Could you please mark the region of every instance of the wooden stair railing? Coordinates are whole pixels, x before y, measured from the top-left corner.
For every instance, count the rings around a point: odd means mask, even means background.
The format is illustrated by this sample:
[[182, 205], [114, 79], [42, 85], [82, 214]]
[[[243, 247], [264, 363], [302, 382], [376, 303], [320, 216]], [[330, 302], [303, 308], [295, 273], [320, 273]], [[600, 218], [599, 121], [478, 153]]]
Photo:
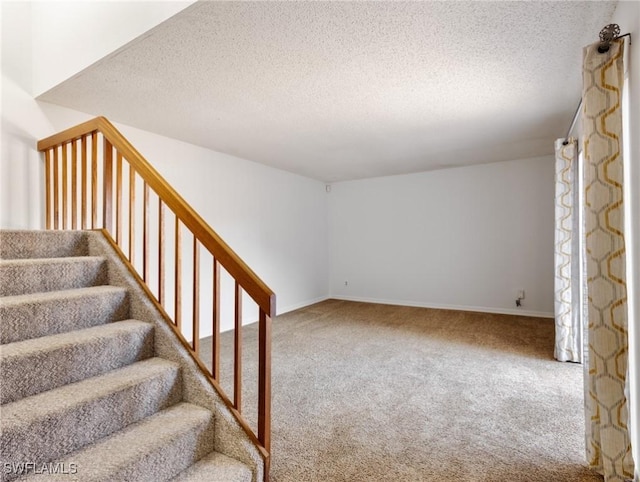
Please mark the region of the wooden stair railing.
[[[135, 268], [183, 343], [261, 453], [265, 463], [265, 480], [268, 480], [270, 461], [271, 381], [271, 318], [275, 316], [275, 295], [268, 287], [237, 255], [106, 118], [98, 117], [39, 141], [37, 149], [45, 154], [46, 229], [104, 229], [109, 233], [127, 260]], [[258, 380], [257, 435], [242, 416], [242, 329], [243, 291], [256, 303], [258, 314]], [[222, 268], [233, 280], [234, 363], [233, 372], [233, 402], [221, 387], [220, 364], [221, 281], [223, 275]], [[211, 371], [199, 357], [202, 312], [211, 309], [212, 347]], [[201, 247], [208, 251], [211, 286], [210, 296], [201, 296], [203, 266], [208, 266], [201, 253]], [[191, 274], [188, 281], [192, 297], [185, 302], [183, 294], [185, 290], [184, 271], [190, 267], [182, 261], [186, 250], [191, 256]], [[183, 326], [184, 310], [191, 303], [191, 326]], [[166, 278], [167, 265], [172, 265], [175, 276]], [[185, 232], [193, 242], [184, 243]]]

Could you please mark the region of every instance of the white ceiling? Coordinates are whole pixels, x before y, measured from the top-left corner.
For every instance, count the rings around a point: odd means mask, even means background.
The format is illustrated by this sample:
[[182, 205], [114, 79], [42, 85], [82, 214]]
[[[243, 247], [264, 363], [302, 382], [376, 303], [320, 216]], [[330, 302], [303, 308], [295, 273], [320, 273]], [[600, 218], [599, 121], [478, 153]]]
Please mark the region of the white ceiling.
[[617, 2], [566, 1], [540, 2], [314, 2], [198, 2], [75, 76], [42, 95], [39, 99], [109, 118], [116, 121], [327, 182], [413, 172], [462, 165], [539, 156], [551, 153], [554, 139], [565, 134], [580, 97], [582, 47], [597, 40], [600, 29], [609, 22]]

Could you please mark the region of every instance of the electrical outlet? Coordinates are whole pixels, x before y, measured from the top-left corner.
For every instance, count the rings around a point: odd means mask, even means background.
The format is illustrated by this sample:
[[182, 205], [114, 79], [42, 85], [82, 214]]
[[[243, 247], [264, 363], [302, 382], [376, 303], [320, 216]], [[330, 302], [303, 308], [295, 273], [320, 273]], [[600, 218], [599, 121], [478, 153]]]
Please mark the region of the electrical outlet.
[[524, 289], [520, 289], [518, 292], [518, 296], [517, 297], [521, 300], [525, 299], [525, 293]]

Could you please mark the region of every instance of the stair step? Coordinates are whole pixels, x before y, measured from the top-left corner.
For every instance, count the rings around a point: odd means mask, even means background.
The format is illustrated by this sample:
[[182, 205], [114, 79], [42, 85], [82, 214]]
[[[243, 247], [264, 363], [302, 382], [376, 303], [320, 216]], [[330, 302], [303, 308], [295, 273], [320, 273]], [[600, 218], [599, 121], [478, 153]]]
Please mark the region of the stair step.
[[153, 326], [149, 323], [133, 320], [127, 320], [70, 332], [13, 343], [1, 346], [0, 361], [3, 371], [0, 394], [0, 404], [8, 403], [49, 390], [96, 376], [153, 356]]
[[171, 482], [200, 482], [204, 481], [211, 482], [252, 482], [252, 473], [249, 467], [239, 461], [216, 452], [213, 452], [176, 476]]
[[[4, 462], [21, 462], [28, 461], [38, 463], [57, 459], [63, 455], [79, 449], [182, 400], [182, 389], [179, 365], [159, 358], [151, 358], [105, 374], [38, 394], [12, 403], [2, 405], [2, 436], [0, 440], [0, 459]], [[101, 459], [94, 459], [94, 466]]]
[[126, 288], [105, 285], [85, 288], [10, 296], [0, 298], [0, 344], [9, 343], [62, 333], [125, 319], [129, 317], [129, 302]]
[[[99, 482], [116, 481], [155, 482], [167, 481], [194, 463], [212, 450], [214, 435], [213, 430], [214, 418], [212, 412], [200, 407], [186, 403], [179, 403], [124, 429], [77, 452], [68, 454], [58, 462], [67, 469], [74, 463], [75, 473], [64, 477], [65, 481]], [[23, 480], [32, 481], [41, 480], [36, 473]], [[204, 482], [210, 479], [200, 479]]]
[[0, 296], [9, 296], [43, 292], [47, 292], [107, 284], [107, 265], [104, 257], [85, 256], [80, 257], [0, 260]]
[[48, 230], [36, 231], [14, 230], [0, 230], [0, 259], [52, 258], [75, 256], [85, 256], [89, 255], [87, 233], [80, 231], [58, 231]]

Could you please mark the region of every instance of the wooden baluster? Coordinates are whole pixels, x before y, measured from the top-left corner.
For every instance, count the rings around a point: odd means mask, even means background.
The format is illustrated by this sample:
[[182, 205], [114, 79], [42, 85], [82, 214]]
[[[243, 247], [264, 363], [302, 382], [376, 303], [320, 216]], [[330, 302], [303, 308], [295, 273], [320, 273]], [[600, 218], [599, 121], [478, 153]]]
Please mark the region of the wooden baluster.
[[68, 165], [67, 148], [67, 144], [63, 143], [61, 146], [62, 154], [62, 229], [68, 229]]
[[193, 237], [193, 313], [192, 346], [197, 355], [199, 352], [199, 314], [200, 310], [199, 299], [199, 277], [200, 268], [199, 264], [200, 260], [199, 249], [199, 243], [195, 234]]
[[135, 263], [135, 196], [136, 174], [133, 166], [129, 163], [129, 261], [133, 266]]
[[59, 177], [58, 172], [59, 168], [58, 164], [58, 147], [56, 146], [53, 151], [53, 199], [54, 229], [55, 230], [59, 229]]
[[87, 218], [86, 214], [87, 206], [87, 177], [88, 172], [87, 167], [87, 136], [83, 136], [81, 139], [81, 150], [82, 170], [81, 193], [81, 221], [82, 229], [87, 229]]
[[236, 279], [235, 286], [235, 320], [234, 343], [234, 406], [241, 414], [241, 401], [242, 379], [242, 288]]
[[73, 230], [77, 229], [78, 208], [77, 205], [77, 161], [78, 163], [77, 154], [77, 141], [75, 138], [71, 143], [72, 166], [71, 181], [71, 226]]
[[[115, 237], [120, 245], [124, 236], [122, 226], [122, 162], [126, 157], [136, 168], [129, 166], [129, 258], [133, 264], [135, 256], [135, 218], [136, 178], [139, 172], [144, 181], [143, 229], [143, 269], [145, 281], [149, 282], [150, 272], [149, 191], [162, 192], [163, 198], [159, 198], [158, 297], [163, 303], [166, 293], [164, 284], [165, 256], [164, 234], [166, 207], [175, 215], [175, 323], [181, 332], [182, 298], [182, 227], [199, 236], [193, 238], [193, 350], [199, 352], [200, 280], [200, 249], [204, 246], [210, 253], [216, 252], [224, 262], [224, 268], [235, 279], [234, 390], [234, 404], [238, 413], [242, 407], [242, 300], [244, 291], [255, 300], [259, 308], [258, 372], [258, 441], [270, 452], [271, 406], [271, 316], [275, 311], [275, 296], [226, 245], [126, 140], [120, 134], [105, 118], [96, 119], [38, 142], [38, 149], [45, 152], [45, 212], [47, 229], [67, 229], [70, 210], [72, 230], [78, 226], [78, 173], [81, 177], [82, 209], [80, 217], [83, 229], [88, 227], [90, 215], [91, 228], [103, 227], [113, 232], [113, 182], [116, 177]], [[212, 377], [220, 382], [220, 306], [221, 264], [213, 258], [213, 318]], [[98, 138], [104, 141], [104, 159], [99, 159]], [[78, 172], [78, 150], [80, 146], [82, 173]], [[113, 171], [113, 149], [117, 152], [115, 175]], [[68, 198], [69, 178], [71, 177], [71, 199]], [[91, 161], [86, 153], [91, 142]], [[71, 144], [72, 154], [68, 157], [67, 144]], [[103, 212], [98, 217], [98, 210], [102, 201]], [[265, 466], [268, 474], [269, 459], [267, 455]], [[89, 202], [88, 182], [92, 182]], [[72, 163], [70, 176], [68, 169], [69, 159]], [[62, 163], [62, 180], [60, 180], [60, 163]], [[103, 186], [98, 187], [98, 181], [103, 182]], [[237, 280], [242, 280], [242, 288]]]
[[123, 159], [121, 154], [117, 151], [116, 162], [116, 242], [118, 246], [122, 249], [123, 228], [122, 225], [122, 161]]
[[47, 230], [51, 229], [51, 149], [47, 149], [45, 152], [45, 224]]
[[97, 228], [97, 218], [98, 210], [97, 199], [98, 177], [98, 133], [94, 131], [91, 135], [92, 142], [91, 163], [91, 195], [92, 199], [91, 214], [91, 228], [93, 229]]
[[161, 198], [158, 198], [159, 202], [158, 239], [159, 243], [158, 252], [158, 299], [160, 304], [164, 307], [165, 303], [165, 281], [164, 274], [165, 270], [164, 249], [164, 204]]
[[150, 248], [149, 217], [149, 187], [145, 180], [143, 183], [144, 190], [143, 191], [144, 195], [143, 216], [143, 279], [148, 285], [150, 281], [150, 273], [149, 252]]
[[271, 420], [271, 319], [261, 308], [259, 311], [259, 345], [258, 354], [259, 376], [258, 399], [258, 438], [266, 450], [270, 452]]
[[214, 257], [213, 262], [213, 295], [212, 346], [212, 377], [217, 381], [219, 381], [220, 352], [220, 338], [219, 334], [220, 328], [220, 266], [217, 260]]
[[180, 222], [176, 215], [175, 222], [175, 275], [174, 294], [175, 298], [174, 303], [175, 314], [174, 319], [178, 330], [181, 331], [181, 309], [182, 311], [181, 302], [182, 288], [181, 281], [182, 277], [181, 256], [181, 237]]
[[105, 138], [103, 138], [104, 179], [103, 180], [103, 228], [113, 234], [113, 228], [112, 219], [113, 215], [112, 200], [113, 166], [113, 149], [111, 143]]

